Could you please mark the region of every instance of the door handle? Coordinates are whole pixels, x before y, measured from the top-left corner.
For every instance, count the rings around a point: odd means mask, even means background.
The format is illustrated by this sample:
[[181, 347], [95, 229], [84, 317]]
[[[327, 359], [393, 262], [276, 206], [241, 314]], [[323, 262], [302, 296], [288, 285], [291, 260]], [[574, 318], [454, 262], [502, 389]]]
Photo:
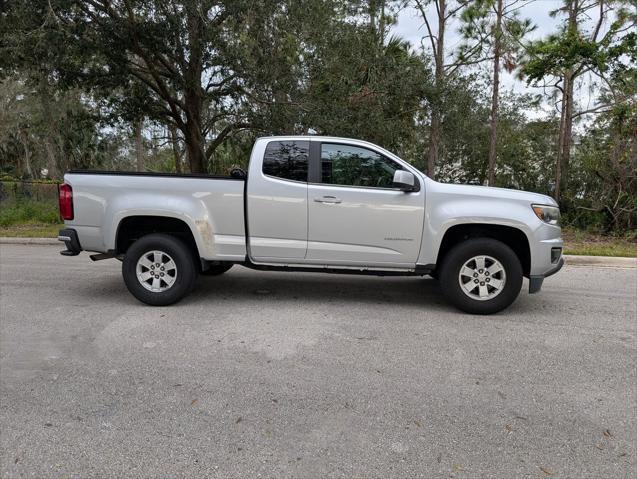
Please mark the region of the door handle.
[[320, 203], [337, 204], [342, 202], [342, 200], [334, 196], [324, 196], [322, 197], [318, 197], [314, 198], [314, 201]]

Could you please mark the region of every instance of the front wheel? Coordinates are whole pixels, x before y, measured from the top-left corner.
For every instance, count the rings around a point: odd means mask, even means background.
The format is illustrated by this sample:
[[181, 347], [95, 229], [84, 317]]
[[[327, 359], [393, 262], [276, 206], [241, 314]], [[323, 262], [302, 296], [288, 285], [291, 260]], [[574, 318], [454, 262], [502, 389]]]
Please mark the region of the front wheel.
[[453, 248], [444, 258], [440, 273], [440, 283], [444, 294], [452, 304], [463, 311], [474, 314], [491, 314], [504, 309], [514, 302], [519, 294], [522, 285], [523, 275], [522, 267], [519, 259], [513, 250], [502, 242], [489, 238], [477, 238], [464, 241]]
[[163, 306], [172, 304], [180, 300], [192, 290], [197, 274], [194, 260], [188, 246], [176, 237], [165, 234], [151, 234], [141, 238], [133, 243], [127, 251], [122, 264], [122, 272], [125, 283], [130, 292], [139, 300], [147, 304], [155, 306]]

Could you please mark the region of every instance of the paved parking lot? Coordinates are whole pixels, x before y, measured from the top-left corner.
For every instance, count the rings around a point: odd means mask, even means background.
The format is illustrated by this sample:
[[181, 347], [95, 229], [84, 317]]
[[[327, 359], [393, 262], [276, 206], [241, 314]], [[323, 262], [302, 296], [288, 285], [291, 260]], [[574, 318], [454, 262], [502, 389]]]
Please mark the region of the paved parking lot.
[[195, 293], [177, 306], [156, 309], [139, 304], [124, 288], [117, 260], [92, 263], [87, 257], [61, 258], [57, 247], [4, 245], [0, 247], [1, 313], [1, 416], [1, 477], [300, 477], [502, 477], [610, 478], [635, 477], [637, 462], [637, 393], [636, 389], [637, 269], [569, 267], [546, 281], [542, 293], [530, 297], [525, 291], [509, 310], [489, 318], [461, 314], [444, 303], [435, 280], [415, 278], [387, 278], [258, 272], [236, 267], [220, 278], [201, 278]]

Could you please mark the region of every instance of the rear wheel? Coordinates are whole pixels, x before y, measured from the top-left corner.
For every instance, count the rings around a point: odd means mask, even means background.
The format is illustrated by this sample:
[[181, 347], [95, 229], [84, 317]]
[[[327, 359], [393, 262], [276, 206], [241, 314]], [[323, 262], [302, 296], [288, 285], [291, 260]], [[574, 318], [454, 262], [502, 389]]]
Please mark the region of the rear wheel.
[[440, 273], [440, 281], [443, 292], [449, 301], [455, 306], [463, 311], [475, 314], [491, 314], [499, 311], [507, 307], [515, 301], [521, 289], [523, 274], [521, 263], [514, 251], [504, 243], [490, 238], [477, 238], [464, 241], [453, 248], [444, 258]]
[[191, 291], [196, 277], [196, 268], [191, 252], [187, 245], [177, 238], [166, 234], [151, 234], [141, 238], [133, 243], [127, 251], [122, 264], [122, 272], [125, 283], [130, 292], [139, 300], [149, 305], [162, 306], [172, 304], [178, 301]]

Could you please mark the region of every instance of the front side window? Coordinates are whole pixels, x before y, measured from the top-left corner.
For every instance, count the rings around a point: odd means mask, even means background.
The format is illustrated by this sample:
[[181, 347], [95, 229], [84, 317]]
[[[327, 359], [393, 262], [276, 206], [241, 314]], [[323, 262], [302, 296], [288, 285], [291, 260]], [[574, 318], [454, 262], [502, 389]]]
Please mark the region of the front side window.
[[264, 156], [262, 170], [264, 174], [275, 177], [290, 180], [307, 182], [309, 147], [309, 141], [273, 141], [267, 144]]
[[321, 167], [322, 183], [328, 184], [350, 186], [384, 188], [392, 188], [395, 171], [402, 169], [400, 165], [380, 154], [368, 149], [354, 146], [338, 144], [321, 144]]

